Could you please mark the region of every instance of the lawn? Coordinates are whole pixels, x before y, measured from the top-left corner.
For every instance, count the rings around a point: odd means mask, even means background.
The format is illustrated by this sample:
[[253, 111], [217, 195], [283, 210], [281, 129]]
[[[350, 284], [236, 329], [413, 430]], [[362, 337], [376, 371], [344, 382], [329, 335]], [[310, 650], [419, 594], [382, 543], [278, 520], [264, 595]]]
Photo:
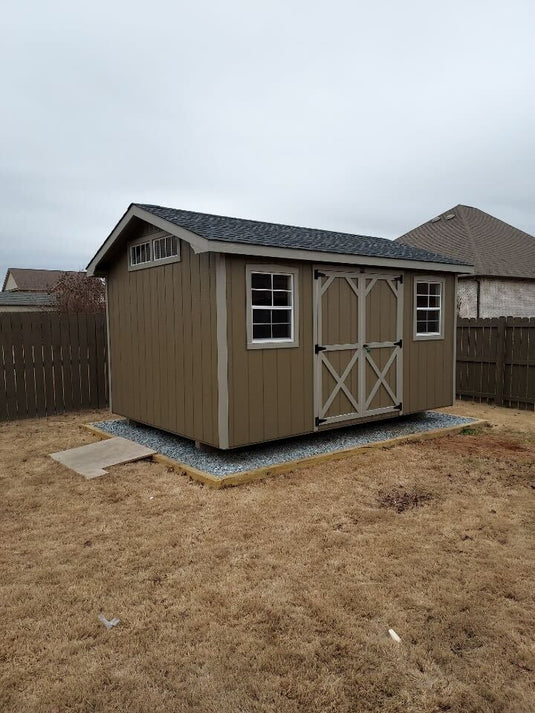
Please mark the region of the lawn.
[[[456, 411], [492, 420], [493, 428], [384, 450], [374, 450], [236, 488], [214, 491], [156, 463], [142, 462], [112, 468], [108, 476], [87, 482], [46, 457], [48, 453], [95, 440], [80, 424], [104, 418], [102, 411], [0, 425], [0, 627], [0, 711], [94, 711], [234, 713], [276, 712], [531, 713], [535, 707], [534, 602], [535, 584], [535, 415], [463, 404]], [[120, 624], [108, 632], [97, 616], [120, 617]], [[388, 636], [390, 627], [402, 637], [399, 645]]]

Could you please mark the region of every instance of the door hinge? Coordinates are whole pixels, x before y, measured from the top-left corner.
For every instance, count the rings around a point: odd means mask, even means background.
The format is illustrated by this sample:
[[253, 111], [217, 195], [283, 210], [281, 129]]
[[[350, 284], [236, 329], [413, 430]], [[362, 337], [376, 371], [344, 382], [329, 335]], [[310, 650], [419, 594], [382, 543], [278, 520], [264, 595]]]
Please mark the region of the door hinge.
[[396, 282], [403, 284], [403, 274], [396, 276]]
[[402, 408], [402, 402], [401, 402], [394, 407], [396, 410], [400, 410], [401, 412]]
[[314, 272], [314, 279], [318, 279], [322, 277], [326, 277], [326, 274], [317, 269], [315, 269]]
[[318, 427], [327, 421], [327, 419], [318, 417], [315, 418], [315, 423], [316, 427]]
[[397, 346], [401, 348], [403, 340], [401, 339], [397, 340], [399, 341], [394, 342], [394, 346]]
[[317, 354], [321, 352], [321, 351], [325, 351], [327, 348], [324, 346], [316, 344], [315, 347], [315, 354]]

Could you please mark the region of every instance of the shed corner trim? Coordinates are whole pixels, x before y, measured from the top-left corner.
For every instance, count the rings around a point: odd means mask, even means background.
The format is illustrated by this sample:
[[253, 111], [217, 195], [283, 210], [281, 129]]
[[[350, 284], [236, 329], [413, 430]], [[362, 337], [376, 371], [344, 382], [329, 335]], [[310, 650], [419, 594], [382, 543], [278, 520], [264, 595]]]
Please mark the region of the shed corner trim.
[[216, 318], [217, 340], [217, 375], [218, 397], [218, 433], [219, 449], [229, 449], [229, 404], [228, 381], [228, 346], [227, 323], [227, 288], [226, 259], [224, 254], [218, 253], [216, 257]]

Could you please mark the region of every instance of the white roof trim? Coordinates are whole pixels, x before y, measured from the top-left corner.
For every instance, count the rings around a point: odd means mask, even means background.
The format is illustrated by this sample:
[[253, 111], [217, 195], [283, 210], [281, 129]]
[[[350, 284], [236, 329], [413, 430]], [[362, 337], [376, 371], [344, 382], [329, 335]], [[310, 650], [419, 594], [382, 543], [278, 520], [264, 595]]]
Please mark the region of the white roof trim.
[[[417, 270], [421, 269], [428, 270], [433, 266], [433, 271], [439, 271], [472, 274], [473, 268], [464, 265], [412, 260], [397, 258], [389, 258], [308, 250], [296, 248], [284, 248], [237, 243], [232, 243], [224, 241], [211, 240], [206, 242], [210, 245], [206, 251], [231, 254], [237, 254], [255, 257], [265, 257], [327, 263], [354, 264], [359, 265], [411, 269]], [[197, 250], [193, 247], [195, 252], [203, 252], [206, 250]]]
[[98, 266], [98, 265], [134, 216], [139, 218], [155, 226], [188, 242], [193, 248], [195, 252], [204, 252], [208, 251], [209, 241], [164, 219], [160, 218], [145, 210], [135, 205], [131, 205], [94, 256], [86, 268], [88, 276], [93, 276]]
[[175, 235], [191, 245], [195, 253], [212, 252], [216, 253], [245, 255], [253, 257], [265, 257], [316, 262], [379, 266], [429, 271], [432, 265], [435, 272], [450, 272], [468, 274], [473, 274], [474, 268], [463, 265], [425, 261], [347, 254], [291, 248], [275, 247], [217, 240], [209, 240], [178, 226], [135, 205], [131, 205], [95, 255], [87, 267], [87, 274], [92, 276], [110, 248], [133, 217], [137, 217], [171, 234]]

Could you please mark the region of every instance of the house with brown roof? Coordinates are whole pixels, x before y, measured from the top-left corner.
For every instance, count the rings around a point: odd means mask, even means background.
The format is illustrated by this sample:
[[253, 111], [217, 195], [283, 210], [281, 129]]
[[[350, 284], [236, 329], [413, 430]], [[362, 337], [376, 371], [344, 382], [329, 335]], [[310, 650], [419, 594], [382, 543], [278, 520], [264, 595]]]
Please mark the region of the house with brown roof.
[[[37, 292], [46, 293], [53, 289], [64, 274], [71, 274], [72, 271], [41, 269], [19, 268], [8, 268], [3, 284], [2, 291], [10, 291]], [[86, 274], [82, 272], [79, 274]]]
[[472, 206], [457, 205], [399, 237], [396, 242], [441, 254], [451, 258], [474, 264], [474, 275], [460, 275], [458, 279], [458, 309], [460, 317], [535, 316], [535, 237], [498, 219]]
[[66, 271], [57, 270], [20, 268], [8, 268], [0, 295], [0, 312], [26, 312], [49, 311], [57, 308], [57, 299], [51, 292]]

